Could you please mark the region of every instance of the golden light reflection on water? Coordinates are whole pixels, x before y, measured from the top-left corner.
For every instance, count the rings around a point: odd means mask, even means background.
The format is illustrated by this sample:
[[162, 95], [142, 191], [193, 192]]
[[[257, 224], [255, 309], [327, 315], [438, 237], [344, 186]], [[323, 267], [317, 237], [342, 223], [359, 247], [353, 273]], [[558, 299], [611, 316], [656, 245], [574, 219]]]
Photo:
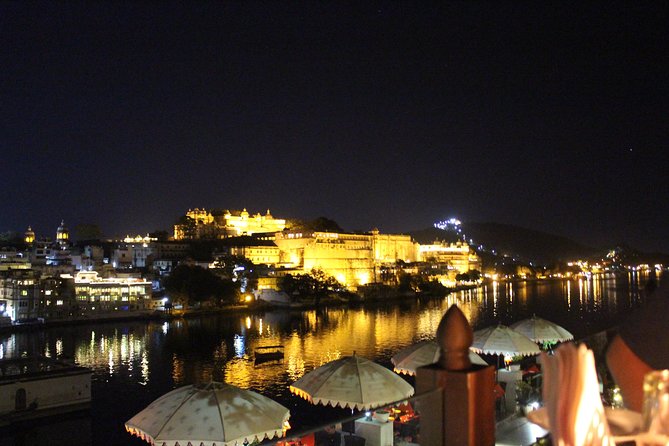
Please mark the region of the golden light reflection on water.
[[[79, 344], [74, 350], [74, 359], [77, 364], [90, 368], [97, 372], [103, 372], [109, 376], [120, 373], [132, 377], [136, 377], [139, 383], [147, 384], [150, 375], [146, 336], [137, 336], [132, 333], [115, 333], [111, 335], [97, 334], [92, 330], [90, 338], [87, 342]], [[56, 339], [56, 351], [59, 356], [63, 350], [63, 339]]]
[[[248, 336], [244, 337], [244, 349], [251, 356], [256, 347], [271, 345], [284, 345], [284, 357], [282, 361], [259, 365], [248, 359], [242, 360], [235, 359], [226, 363], [224, 367], [224, 375], [227, 382], [243, 387], [251, 387], [262, 386], [263, 382], [280, 380], [295, 381], [309, 371], [333, 360], [356, 353], [361, 356], [375, 358], [384, 354], [388, 355], [421, 339], [432, 339], [446, 308], [453, 304], [459, 304], [466, 316], [471, 317], [477, 310], [476, 299], [470, 298], [476, 294], [467, 294], [467, 302], [462, 302], [459, 296], [450, 296], [432, 307], [414, 314], [415, 318], [409, 317], [401, 310], [381, 311], [333, 309], [319, 315], [315, 310], [303, 313], [305, 333], [301, 334], [295, 331], [283, 336], [264, 319], [252, 320], [251, 326], [247, 323]], [[264, 327], [261, 335], [260, 324]], [[254, 336], [254, 330], [258, 336]]]
[[513, 304], [514, 296], [514, 292], [513, 285], [514, 287], [514, 282], [507, 282], [505, 285], [505, 291], [508, 297], [510, 305], [511, 304]]
[[[197, 319], [178, 319], [167, 322], [137, 324], [131, 329], [122, 324], [95, 325], [95, 331], [87, 331], [83, 328], [72, 329], [78, 334], [65, 336], [56, 330], [46, 329], [43, 342], [37, 342], [26, 334], [14, 334], [0, 339], [0, 357], [12, 357], [34, 352], [57, 357], [64, 356], [73, 358], [76, 363], [93, 369], [96, 376], [101, 379], [122, 378], [143, 385], [160, 378], [172, 381], [176, 386], [209, 380], [221, 380], [246, 388], [263, 389], [271, 385], [285, 387], [316, 367], [354, 352], [388, 365], [390, 357], [399, 350], [419, 340], [433, 339], [444, 312], [453, 304], [457, 304], [476, 330], [503, 317], [514, 318], [518, 308], [541, 316], [542, 299], [549, 299], [564, 320], [555, 320], [571, 331], [582, 329], [583, 324], [622, 310], [627, 312], [639, 295], [635, 288], [642, 282], [635, 276], [630, 284], [622, 277], [598, 275], [588, 279], [558, 281], [533, 284], [529, 282], [512, 284], [494, 282], [486, 287], [454, 293], [442, 299], [421, 300], [412, 299], [407, 302], [362, 309], [333, 308], [300, 312], [279, 311], [249, 316], [226, 316]], [[255, 348], [282, 344], [285, 353], [283, 360], [259, 364], [254, 361]]]
[[492, 282], [493, 305], [492, 311], [493, 315], [493, 317], [498, 317], [499, 315], [499, 303], [500, 297], [499, 284], [496, 280]]
[[517, 292], [518, 298], [520, 302], [524, 304], [527, 302], [528, 290], [528, 283], [524, 281], [519, 284], [519, 286]]

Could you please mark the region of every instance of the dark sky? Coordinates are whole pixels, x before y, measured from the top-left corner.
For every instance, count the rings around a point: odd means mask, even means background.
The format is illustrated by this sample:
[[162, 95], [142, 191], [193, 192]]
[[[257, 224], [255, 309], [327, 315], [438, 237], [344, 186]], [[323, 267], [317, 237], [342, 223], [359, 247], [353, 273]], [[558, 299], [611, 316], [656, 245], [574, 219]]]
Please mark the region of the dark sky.
[[0, 2], [0, 231], [23, 230], [30, 224], [39, 234], [52, 236], [62, 218], [72, 228], [80, 223], [96, 223], [110, 236], [166, 229], [190, 207], [267, 210], [280, 217], [331, 217], [348, 230], [406, 231], [430, 226], [434, 221], [454, 216], [466, 221], [507, 223], [563, 235], [598, 247], [624, 241], [641, 249], [669, 252], [669, 182], [668, 11], [666, 2], [493, 2], [489, 3], [365, 2], [18, 2]]

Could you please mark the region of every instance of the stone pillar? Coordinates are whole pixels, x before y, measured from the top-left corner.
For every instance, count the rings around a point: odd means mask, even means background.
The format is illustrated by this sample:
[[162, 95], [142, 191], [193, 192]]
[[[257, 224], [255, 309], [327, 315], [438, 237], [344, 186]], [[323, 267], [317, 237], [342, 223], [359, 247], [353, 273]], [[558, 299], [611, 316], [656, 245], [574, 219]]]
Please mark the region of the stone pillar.
[[439, 389], [442, 397], [440, 404], [431, 401], [421, 406], [420, 444], [439, 446], [491, 446], [495, 444], [494, 367], [473, 365], [469, 359], [469, 349], [473, 340], [472, 330], [465, 316], [454, 304], [446, 313], [439, 324], [436, 339], [441, 348], [441, 356], [438, 363], [418, 368], [416, 375], [416, 394], [419, 395]]

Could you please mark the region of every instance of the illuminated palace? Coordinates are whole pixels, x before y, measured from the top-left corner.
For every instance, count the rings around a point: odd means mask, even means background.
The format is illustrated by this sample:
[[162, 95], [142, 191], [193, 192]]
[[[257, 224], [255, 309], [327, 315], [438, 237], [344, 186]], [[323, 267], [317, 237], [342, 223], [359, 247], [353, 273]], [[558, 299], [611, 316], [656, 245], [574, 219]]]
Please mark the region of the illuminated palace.
[[325, 232], [285, 232], [276, 234], [275, 243], [279, 249], [280, 257], [280, 265], [308, 272], [315, 268], [322, 270], [350, 288], [378, 281], [378, 268], [385, 264], [393, 264], [400, 260], [408, 263], [417, 261], [419, 245], [408, 235], [397, 235], [379, 234], [378, 229], [366, 234], [356, 234]]
[[263, 233], [274, 233], [283, 231], [286, 225], [286, 220], [274, 218], [268, 209], [265, 215], [259, 213], [252, 215], [245, 209], [239, 213], [227, 210], [221, 213], [196, 208], [189, 209], [185, 216], [185, 220], [174, 226], [174, 240], [195, 239], [211, 239]]

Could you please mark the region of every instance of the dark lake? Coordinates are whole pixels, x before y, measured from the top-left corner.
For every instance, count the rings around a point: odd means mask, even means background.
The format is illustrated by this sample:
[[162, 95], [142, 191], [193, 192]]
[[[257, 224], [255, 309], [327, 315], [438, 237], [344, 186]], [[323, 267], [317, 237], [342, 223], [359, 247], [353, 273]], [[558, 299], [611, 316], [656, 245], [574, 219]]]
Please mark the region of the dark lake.
[[[461, 308], [475, 330], [500, 322], [507, 325], [534, 314], [562, 325], [578, 339], [616, 325], [643, 300], [646, 277], [636, 274], [602, 275], [589, 279], [502, 283], [493, 283], [479, 289], [456, 292], [444, 298], [416, 298], [357, 308], [328, 308], [305, 311], [274, 311], [257, 314], [219, 315], [175, 320], [162, 323], [154, 321], [107, 323], [50, 328], [36, 332], [0, 335], [0, 357], [11, 357], [36, 354], [67, 359], [93, 370], [93, 402], [90, 411], [83, 416], [65, 418], [56, 422], [40, 422], [7, 430], [0, 434], [0, 445], [66, 444], [71, 445], [134, 445], [147, 444], [125, 433], [123, 423], [159, 396], [179, 386], [213, 379], [253, 390], [278, 401], [291, 409], [291, 423], [294, 430], [323, 423], [324, 418], [338, 412], [328, 408], [314, 407], [288, 392], [288, 386], [307, 372], [329, 361], [354, 352], [391, 368], [390, 358], [399, 350], [419, 340], [433, 338], [440, 319], [449, 306], [455, 304]], [[277, 344], [285, 346], [284, 360], [256, 365], [253, 360], [254, 348]]]

